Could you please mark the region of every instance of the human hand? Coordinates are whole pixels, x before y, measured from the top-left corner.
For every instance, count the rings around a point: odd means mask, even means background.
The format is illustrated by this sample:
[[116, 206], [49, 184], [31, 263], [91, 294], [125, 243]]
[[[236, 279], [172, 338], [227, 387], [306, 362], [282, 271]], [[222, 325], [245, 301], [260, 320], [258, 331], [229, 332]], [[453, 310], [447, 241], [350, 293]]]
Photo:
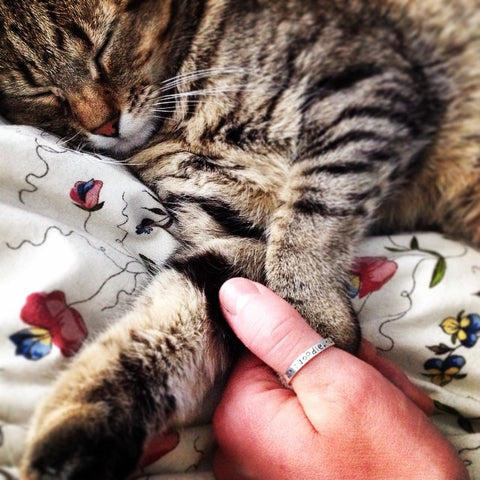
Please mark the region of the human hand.
[[326, 480], [348, 479], [353, 480], [468, 480], [468, 473], [453, 448], [428, 419], [424, 412], [432, 411], [432, 402], [413, 386], [400, 371], [387, 360], [377, 356], [374, 348], [364, 342], [359, 359], [333, 347], [321, 353], [301, 369], [291, 382], [292, 390], [284, 387], [275, 372], [284, 373], [295, 358], [321, 339], [290, 305], [263, 286], [243, 279], [235, 279], [225, 283], [220, 292], [220, 300], [225, 317], [236, 334], [254, 355], [246, 354], [235, 368], [214, 418], [214, 428], [219, 447], [214, 464], [215, 477], [220, 480], [283, 480], [315, 478]]

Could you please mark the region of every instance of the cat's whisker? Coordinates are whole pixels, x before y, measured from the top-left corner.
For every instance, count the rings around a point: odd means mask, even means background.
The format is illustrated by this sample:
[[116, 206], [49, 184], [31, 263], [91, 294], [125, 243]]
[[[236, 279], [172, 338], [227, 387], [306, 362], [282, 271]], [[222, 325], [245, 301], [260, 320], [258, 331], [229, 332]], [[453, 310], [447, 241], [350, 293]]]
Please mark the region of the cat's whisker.
[[151, 112], [155, 113], [153, 114], [160, 113], [164, 113], [168, 114], [173, 113], [177, 111], [177, 109], [173, 107], [167, 108], [161, 108], [158, 107], [151, 109]]
[[[174, 103], [176, 104], [168, 105], [160, 105], [153, 108], [151, 109], [155, 112], [157, 112], [172, 113], [176, 111], [180, 108], [180, 104]], [[205, 102], [200, 101], [193, 101], [185, 100], [187, 106], [188, 105], [199, 105]], [[182, 105], [185, 106], [185, 104]]]
[[225, 68], [215, 68], [200, 70], [183, 74], [164, 81], [162, 82], [163, 86], [158, 90], [160, 92], [168, 90], [175, 87], [179, 86], [188, 82], [210, 77], [237, 73], [245, 73], [245, 69], [234, 67], [229, 67]]
[[[174, 105], [178, 103], [178, 99], [169, 99], [163, 100], [162, 98], [162, 100], [155, 103], [154, 102], [155, 107], [157, 105]], [[197, 101], [200, 102], [200, 100], [195, 100], [197, 99], [193, 98], [189, 101], [195, 102], [193, 101]], [[187, 100], [189, 99], [185, 97], [181, 97], [184, 98]], [[191, 95], [194, 96], [196, 95]], [[165, 98], [167, 97], [162, 97]]]
[[[160, 115], [154, 115], [153, 118], [158, 119], [160, 119], [166, 121], [174, 122], [175, 120], [169, 117], [167, 117]], [[163, 112], [166, 113], [175, 113], [173, 112]]]
[[228, 69], [214, 68], [209, 68], [211, 69], [206, 69], [189, 72], [175, 76], [161, 82], [162, 88], [170, 88], [171, 86], [181, 82], [184, 82], [191, 79], [196, 79], [203, 78], [207, 76], [213, 75], [219, 72], [224, 73], [229, 73]]
[[[160, 108], [160, 109], [164, 108], [169, 109], [174, 109], [181, 103], [178, 101], [168, 101], [166, 102], [162, 102], [157, 104], [152, 108], [156, 109]], [[190, 104], [200, 104], [204, 102], [203, 100], [191, 99], [187, 98], [183, 100], [183, 102], [187, 102]]]
[[67, 146], [81, 135], [82, 134], [78, 131], [69, 137], [62, 137], [58, 139], [57, 144], [61, 144]]
[[184, 73], [163, 81], [160, 83], [164, 84], [177, 79], [181, 79], [187, 77], [189, 77], [201, 74], [200, 75], [220, 72], [221, 73], [243, 72], [246, 70], [242, 67], [212, 67], [214, 68], [201, 69]]
[[109, 160], [101, 157], [95, 156], [93, 156], [93, 160], [94, 158], [96, 162], [104, 164], [118, 165], [119, 164], [125, 164], [123, 161], [119, 160]]
[[[204, 103], [206, 100], [194, 98], [198, 96], [204, 96], [215, 95], [219, 93], [223, 93], [236, 92], [240, 90], [237, 88], [228, 89], [221, 88], [223, 89], [200, 90], [165, 96], [161, 98], [158, 102], [152, 104], [153, 110], [161, 109], [164, 107], [170, 108], [179, 106], [181, 101], [182, 103], [186, 102], [191, 105], [200, 104]], [[255, 89], [242, 89], [243, 92], [253, 91]], [[192, 96], [193, 98], [187, 98]]]
[[85, 143], [87, 142], [80, 142], [80, 143], [76, 145], [75, 151], [79, 152], [83, 151], [87, 144]]
[[229, 87], [221, 87], [209, 89], [205, 89], [195, 90], [185, 92], [181, 92], [174, 94], [167, 95], [163, 97], [156, 103], [153, 105], [158, 105], [162, 103], [166, 100], [182, 99], [195, 96], [202, 96], [217, 95], [225, 93], [236, 93], [242, 88], [242, 91], [246, 92], [249, 91], [254, 91], [254, 88], [244, 88], [235, 86]]

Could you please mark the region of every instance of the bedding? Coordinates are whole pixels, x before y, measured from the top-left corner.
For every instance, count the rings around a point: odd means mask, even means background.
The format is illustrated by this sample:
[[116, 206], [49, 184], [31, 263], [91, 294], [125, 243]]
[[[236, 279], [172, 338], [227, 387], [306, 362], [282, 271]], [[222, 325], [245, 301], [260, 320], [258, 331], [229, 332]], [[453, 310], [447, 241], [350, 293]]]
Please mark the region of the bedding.
[[[154, 271], [160, 267], [177, 244], [165, 227], [168, 223], [160, 201], [121, 165], [101, 156], [69, 150], [55, 137], [32, 128], [0, 124], [0, 479], [17, 479], [16, 465], [22, 452], [29, 419], [35, 406], [48, 391], [54, 378], [83, 345], [119, 318]], [[480, 476], [480, 252], [437, 233], [410, 233], [386, 237], [371, 237], [360, 245], [351, 277], [351, 297], [361, 322], [364, 336], [401, 367], [411, 380], [434, 398], [437, 408], [432, 419], [455, 446], [474, 479]], [[206, 410], [205, 421], [191, 427], [169, 431], [167, 436], [151, 444], [135, 477], [142, 480], [213, 479], [210, 467], [214, 444]]]

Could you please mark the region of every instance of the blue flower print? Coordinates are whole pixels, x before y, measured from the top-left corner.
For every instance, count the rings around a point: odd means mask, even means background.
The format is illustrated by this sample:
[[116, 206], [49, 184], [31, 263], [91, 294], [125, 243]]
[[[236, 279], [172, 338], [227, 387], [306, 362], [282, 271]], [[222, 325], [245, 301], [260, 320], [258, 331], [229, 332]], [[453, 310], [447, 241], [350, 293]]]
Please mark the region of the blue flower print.
[[424, 375], [429, 377], [433, 383], [440, 386], [444, 386], [450, 383], [454, 379], [460, 379], [465, 378], [466, 375], [459, 373], [466, 363], [464, 357], [457, 355], [451, 355], [444, 360], [437, 358], [432, 358], [426, 361], [424, 365], [424, 368], [428, 373]]
[[38, 360], [49, 354], [52, 348], [52, 336], [48, 330], [40, 328], [27, 328], [16, 333], [10, 336], [10, 340], [16, 345], [16, 355], [21, 355], [29, 360]]
[[147, 235], [151, 234], [153, 230], [153, 226], [155, 226], [155, 222], [152, 219], [144, 218], [140, 224], [136, 226], [136, 234], [139, 235], [145, 234]]

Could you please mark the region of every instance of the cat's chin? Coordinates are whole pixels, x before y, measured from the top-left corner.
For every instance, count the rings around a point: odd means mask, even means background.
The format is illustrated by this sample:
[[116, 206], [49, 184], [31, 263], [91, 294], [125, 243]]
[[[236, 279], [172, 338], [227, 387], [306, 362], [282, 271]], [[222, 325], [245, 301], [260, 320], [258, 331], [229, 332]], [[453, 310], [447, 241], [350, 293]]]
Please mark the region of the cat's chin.
[[107, 155], [118, 158], [126, 158], [145, 144], [150, 138], [156, 130], [156, 126], [153, 120], [149, 119], [135, 117], [129, 113], [122, 113], [119, 124], [119, 132], [118, 136], [113, 137], [101, 135], [87, 134], [87, 140], [91, 148], [96, 151], [99, 151]]
[[[144, 138], [135, 137], [131, 139], [122, 137], [111, 139], [108, 138], [99, 140], [89, 138], [90, 148], [92, 150], [116, 158], [123, 159], [128, 157], [145, 144], [150, 137], [150, 134]], [[92, 134], [91, 137], [95, 137]]]

